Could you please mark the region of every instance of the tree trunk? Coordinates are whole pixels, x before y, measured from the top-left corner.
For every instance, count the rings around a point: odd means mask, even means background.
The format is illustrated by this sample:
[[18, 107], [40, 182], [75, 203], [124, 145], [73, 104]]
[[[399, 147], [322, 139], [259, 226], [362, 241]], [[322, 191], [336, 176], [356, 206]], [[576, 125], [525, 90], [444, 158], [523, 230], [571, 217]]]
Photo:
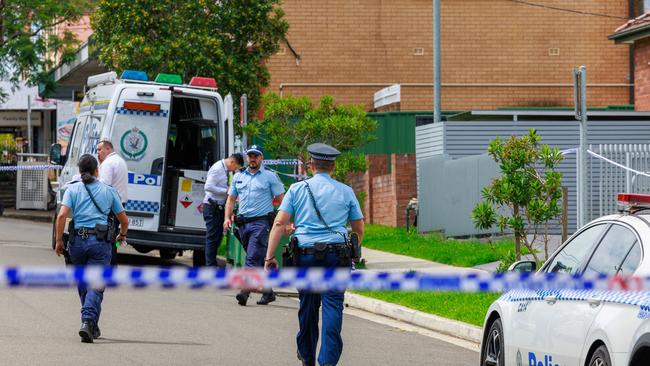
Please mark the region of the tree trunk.
[[[521, 260], [521, 233], [517, 230], [515, 228], [515, 249], [516, 259], [517, 261]], [[513, 210], [514, 216], [517, 217], [519, 216], [519, 207], [518, 205], [514, 205]]]

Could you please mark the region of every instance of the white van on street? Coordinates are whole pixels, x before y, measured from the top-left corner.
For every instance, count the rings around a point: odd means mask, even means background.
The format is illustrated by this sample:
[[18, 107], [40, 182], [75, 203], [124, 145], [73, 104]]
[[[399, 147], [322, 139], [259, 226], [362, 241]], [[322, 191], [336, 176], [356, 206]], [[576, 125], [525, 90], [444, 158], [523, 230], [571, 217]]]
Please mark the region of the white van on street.
[[[179, 75], [161, 74], [152, 82], [148, 80], [145, 72], [126, 70], [119, 79], [115, 71], [88, 77], [88, 87], [73, 128], [66, 154], [58, 160], [64, 167], [59, 178], [58, 207], [62, 199], [66, 184], [77, 174], [77, 161], [82, 154], [96, 154], [97, 142], [108, 138], [113, 144], [116, 152], [124, 158], [128, 167], [128, 200], [125, 207], [129, 220], [128, 244], [143, 253], [158, 249], [162, 258], [170, 259], [185, 250], [194, 250], [193, 263], [200, 266], [204, 260], [205, 225], [202, 214], [203, 188], [209, 166], [233, 152], [234, 139], [233, 128], [233, 105], [231, 96], [222, 97], [217, 91], [216, 81], [211, 78], [194, 77], [188, 85], [184, 85]], [[55, 163], [60, 146], [54, 143], [52, 156]]]

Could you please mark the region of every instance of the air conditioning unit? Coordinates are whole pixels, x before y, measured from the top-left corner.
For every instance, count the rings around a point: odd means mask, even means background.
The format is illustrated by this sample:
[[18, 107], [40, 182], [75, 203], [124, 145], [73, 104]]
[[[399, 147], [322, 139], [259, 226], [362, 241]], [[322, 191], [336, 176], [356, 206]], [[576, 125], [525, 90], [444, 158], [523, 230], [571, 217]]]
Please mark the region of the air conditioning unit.
[[26, 170], [20, 167], [33, 166], [42, 166], [43, 162], [18, 162], [16, 200], [16, 209], [34, 209], [47, 210], [48, 200], [48, 170]]

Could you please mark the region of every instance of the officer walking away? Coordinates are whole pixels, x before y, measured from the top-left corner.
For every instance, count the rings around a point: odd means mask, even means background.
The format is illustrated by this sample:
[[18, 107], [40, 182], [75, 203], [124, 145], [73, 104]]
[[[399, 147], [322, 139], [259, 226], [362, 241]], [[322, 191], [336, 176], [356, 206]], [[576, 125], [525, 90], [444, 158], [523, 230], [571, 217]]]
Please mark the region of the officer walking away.
[[[85, 154], [80, 157], [78, 165], [81, 176], [81, 182], [68, 185], [64, 195], [61, 208], [57, 218], [55, 236], [56, 240], [55, 253], [60, 256], [63, 250], [63, 244], [62, 237], [67, 216], [72, 211], [73, 228], [70, 232], [69, 250], [70, 260], [73, 265], [109, 265], [111, 258], [111, 243], [107, 242], [107, 217], [110, 212], [115, 213], [122, 229], [117, 236], [117, 240], [125, 240], [128, 227], [128, 219], [118, 195], [114, 189], [98, 180], [98, 163], [95, 157], [89, 154]], [[104, 289], [92, 289], [79, 286], [78, 291], [81, 302], [81, 317], [82, 323], [79, 333], [82, 342], [91, 343], [100, 336], [100, 330], [98, 326]]]
[[[239, 198], [238, 214], [235, 219], [235, 223], [239, 229], [239, 235], [246, 254], [245, 267], [263, 267], [265, 256], [267, 252], [268, 238], [274, 212], [273, 199], [281, 201], [284, 195], [284, 187], [276, 173], [262, 167], [263, 153], [260, 147], [252, 144], [247, 150], [248, 168], [235, 174], [230, 188], [225, 210], [224, 230], [230, 230], [231, 224], [231, 217], [236, 199]], [[257, 305], [266, 305], [276, 299], [272, 289], [264, 290], [261, 300], [257, 301]], [[245, 307], [250, 293], [243, 290], [235, 296], [239, 304]]]
[[207, 266], [217, 266], [217, 253], [223, 237], [224, 207], [228, 194], [228, 172], [232, 172], [239, 171], [244, 164], [243, 157], [241, 153], [236, 153], [215, 163], [209, 169], [204, 187], [205, 195], [203, 201], [203, 215], [206, 226], [205, 261]]
[[[103, 183], [112, 187], [119, 195], [121, 203], [125, 206], [128, 199], [128, 168], [126, 162], [119, 154], [115, 152], [112, 142], [106, 139], [102, 139], [97, 146], [97, 153], [100, 164], [99, 169], [99, 180]], [[117, 247], [111, 244], [112, 251], [111, 262], [113, 266], [117, 265]], [[110, 232], [117, 233], [117, 223], [113, 216], [111, 221], [114, 226]], [[109, 243], [114, 243], [114, 238], [108, 238]]]
[[[311, 156], [310, 167], [315, 176], [307, 180], [292, 184], [281, 204], [270, 235], [269, 244], [265, 260], [265, 270], [277, 268], [278, 263], [274, 255], [285, 227], [293, 214], [295, 230], [292, 241], [297, 240], [297, 248], [294, 254], [299, 267], [351, 268], [352, 252], [348, 242], [346, 225], [349, 220], [353, 232], [358, 234], [359, 244], [363, 235], [363, 216], [358, 202], [351, 188], [333, 179], [331, 174], [335, 167], [335, 158], [341, 153], [327, 144], [318, 143], [307, 146]], [[317, 344], [319, 336], [319, 309], [322, 303], [322, 327], [321, 346], [317, 361], [321, 365], [336, 365], [342, 352], [343, 343], [341, 335], [344, 292], [332, 291], [320, 294], [301, 290], [299, 294], [300, 303], [298, 315], [299, 321], [299, 331], [297, 335], [298, 356], [304, 365], [315, 365]]]

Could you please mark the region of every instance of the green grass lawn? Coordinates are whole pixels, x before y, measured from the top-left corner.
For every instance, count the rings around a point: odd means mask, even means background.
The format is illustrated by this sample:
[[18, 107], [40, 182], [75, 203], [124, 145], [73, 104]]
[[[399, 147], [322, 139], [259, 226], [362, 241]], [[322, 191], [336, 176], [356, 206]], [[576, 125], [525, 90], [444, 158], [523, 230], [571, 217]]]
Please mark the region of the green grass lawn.
[[500, 295], [492, 293], [451, 293], [423, 292], [419, 293], [411, 292], [387, 292], [355, 291], [355, 293], [384, 301], [401, 305], [417, 310], [446, 318], [460, 321], [482, 327], [484, 318], [489, 307]]
[[414, 232], [408, 232], [403, 228], [397, 228], [370, 224], [365, 226], [364, 233], [363, 246], [369, 248], [397, 254], [409, 256], [451, 265], [465, 267], [470, 267], [500, 260], [509, 251], [514, 251], [514, 241], [506, 240], [496, 241], [490, 244], [481, 243], [477, 240], [459, 240], [447, 239], [438, 233], [420, 235]]

